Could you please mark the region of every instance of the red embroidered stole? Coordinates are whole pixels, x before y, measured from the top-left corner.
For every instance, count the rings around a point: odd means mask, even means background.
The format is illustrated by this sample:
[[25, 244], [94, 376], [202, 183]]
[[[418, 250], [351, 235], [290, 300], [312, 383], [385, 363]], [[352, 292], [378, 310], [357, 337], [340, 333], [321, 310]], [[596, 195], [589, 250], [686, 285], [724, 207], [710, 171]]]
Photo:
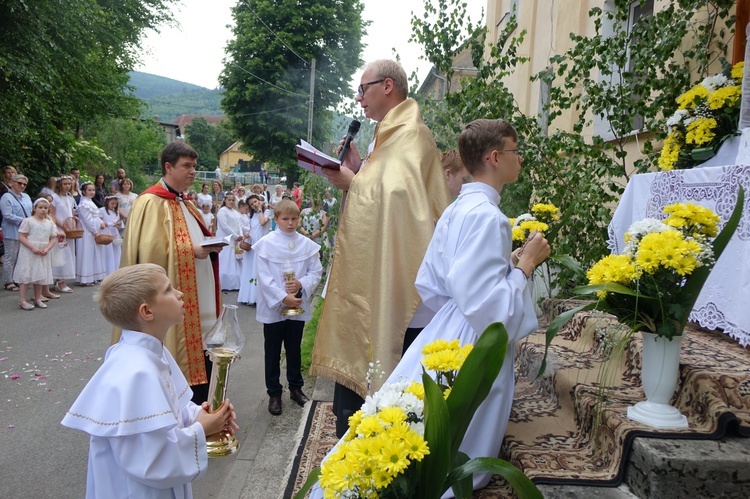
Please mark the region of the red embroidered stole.
[[[175, 278], [177, 282], [173, 282], [174, 286], [184, 293], [183, 299], [185, 312], [185, 316], [183, 324], [186, 345], [188, 366], [188, 381], [190, 385], [202, 384], [208, 382], [206, 374], [198, 298], [195, 261], [193, 246], [185, 216], [180, 204], [176, 199], [178, 196], [157, 184], [150, 187], [144, 192], [156, 195], [169, 201], [168, 205], [173, 223], [174, 258], [176, 263], [175, 268]], [[221, 308], [221, 301], [218, 289], [218, 259], [212, 258], [212, 265], [216, 286], [215, 293], [217, 306], [216, 310], [217, 316]], [[204, 235], [211, 236], [210, 232], [205, 226], [196, 208], [189, 203], [185, 203], [189, 211], [196, 219]]]

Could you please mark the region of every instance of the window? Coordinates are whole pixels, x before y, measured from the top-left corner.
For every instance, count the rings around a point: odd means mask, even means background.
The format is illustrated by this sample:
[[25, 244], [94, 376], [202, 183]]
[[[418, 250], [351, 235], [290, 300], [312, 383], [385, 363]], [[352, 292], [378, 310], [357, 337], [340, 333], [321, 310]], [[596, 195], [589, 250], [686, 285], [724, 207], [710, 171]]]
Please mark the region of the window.
[[[629, 14], [626, 29], [628, 33], [632, 33], [639, 21], [648, 16], [653, 16], [654, 8], [654, 0], [635, 0], [630, 3], [629, 10]], [[594, 120], [594, 134], [606, 141], [615, 139], [616, 138], [610, 127], [609, 121], [606, 116], [597, 115]], [[622, 71], [632, 71], [635, 65], [635, 62], [628, 53], [628, 59], [624, 68], [612, 67], [612, 75], [600, 75], [599, 79], [600, 83], [608, 83], [614, 86], [621, 84], [619, 76]], [[607, 18], [606, 13], [602, 20], [602, 36], [605, 38], [614, 36], [619, 26], [615, 26], [614, 21]], [[644, 122], [643, 116], [632, 116], [632, 131], [640, 130], [643, 126]], [[604, 12], [614, 12], [616, 8], [614, 0], [605, 0], [603, 8]]]

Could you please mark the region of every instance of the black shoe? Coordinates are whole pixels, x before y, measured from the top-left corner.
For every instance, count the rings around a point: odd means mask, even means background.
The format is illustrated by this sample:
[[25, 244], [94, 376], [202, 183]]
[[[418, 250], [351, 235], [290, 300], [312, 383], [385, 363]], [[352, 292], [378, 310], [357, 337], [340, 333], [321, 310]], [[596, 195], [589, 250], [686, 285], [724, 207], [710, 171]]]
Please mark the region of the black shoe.
[[290, 389], [290, 398], [300, 406], [304, 406], [308, 401], [309, 403], [309, 398], [304, 394], [300, 388]]
[[269, 399], [268, 410], [270, 414], [275, 415], [280, 415], [282, 412], [282, 404], [281, 395], [271, 395]]

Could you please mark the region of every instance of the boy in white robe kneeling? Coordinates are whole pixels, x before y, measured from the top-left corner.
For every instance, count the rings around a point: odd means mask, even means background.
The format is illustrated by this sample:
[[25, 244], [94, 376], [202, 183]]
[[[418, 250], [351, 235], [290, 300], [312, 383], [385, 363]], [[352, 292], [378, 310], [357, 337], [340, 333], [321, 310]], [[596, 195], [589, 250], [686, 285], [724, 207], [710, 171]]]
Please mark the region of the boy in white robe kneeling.
[[110, 323], [123, 329], [120, 341], [108, 349], [104, 363], [88, 383], [62, 421], [63, 426], [84, 431], [90, 435], [86, 498], [115, 498], [144, 497], [155, 498], [192, 498], [191, 482], [204, 475], [207, 468], [206, 436], [226, 429], [233, 433], [236, 429], [234, 409], [227, 399], [215, 413], [208, 413], [208, 403], [199, 406], [191, 402], [192, 392], [181, 370], [163, 343], [167, 330], [173, 325], [182, 322], [184, 316], [183, 293], [173, 288], [163, 269], [155, 264], [138, 264], [119, 269], [104, 279], [95, 298], [102, 314]]
[[258, 286], [256, 320], [264, 324], [265, 380], [269, 401], [268, 410], [274, 416], [282, 413], [281, 395], [283, 388], [280, 382], [280, 359], [282, 343], [286, 352], [287, 380], [291, 399], [302, 407], [309, 399], [302, 391], [303, 381], [301, 370], [301, 343], [305, 321], [312, 319], [311, 298], [320, 281], [322, 274], [322, 266], [318, 255], [320, 246], [297, 232], [300, 210], [293, 201], [283, 199], [274, 206], [274, 218], [278, 229], [262, 237], [255, 245]]

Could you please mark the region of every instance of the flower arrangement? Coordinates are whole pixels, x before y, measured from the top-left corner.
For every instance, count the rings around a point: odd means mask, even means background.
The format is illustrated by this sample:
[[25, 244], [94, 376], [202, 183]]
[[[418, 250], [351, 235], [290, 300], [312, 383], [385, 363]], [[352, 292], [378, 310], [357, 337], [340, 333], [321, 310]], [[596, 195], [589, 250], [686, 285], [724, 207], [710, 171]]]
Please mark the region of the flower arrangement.
[[[546, 345], [576, 312], [595, 309], [611, 313], [632, 332], [639, 331], [649, 332], [668, 339], [681, 335], [697, 298], [715, 263], [719, 258], [739, 224], [744, 204], [744, 189], [739, 185], [737, 204], [723, 229], [719, 233], [719, 218], [712, 210], [690, 203], [676, 203], [664, 207], [665, 220], [646, 219], [633, 223], [625, 235], [626, 247], [622, 254], [606, 256], [592, 266], [587, 273], [589, 285], [573, 288], [572, 293], [580, 295], [596, 293], [598, 300], [563, 312], [551, 322], [546, 334]], [[544, 371], [544, 360], [540, 372]]]
[[659, 169], [666, 170], [690, 168], [712, 157], [725, 139], [737, 133], [737, 126], [740, 109], [741, 85], [744, 69], [744, 62], [739, 62], [730, 70], [705, 78], [699, 83], [677, 98], [678, 108], [667, 121], [668, 136], [664, 141], [662, 150], [658, 159]]
[[620, 321], [634, 327], [669, 338], [681, 334], [694, 302], [691, 296], [685, 296], [685, 286], [696, 270], [702, 267], [712, 268], [715, 261], [710, 239], [718, 234], [719, 217], [711, 210], [692, 203], [678, 203], [666, 206], [663, 211], [668, 217], [663, 221], [648, 218], [634, 223], [625, 234], [626, 246], [622, 254], [607, 256], [595, 263], [587, 273], [589, 284], [594, 285], [619, 284], [636, 293], [632, 295], [603, 289], [597, 295], [607, 302], [609, 311], [617, 316]]
[[511, 225], [513, 246], [514, 250], [521, 247], [533, 231], [537, 231], [543, 234], [547, 234], [552, 224], [560, 220], [560, 214], [559, 210], [555, 205], [551, 204], [538, 203], [532, 206], [530, 213], [525, 213], [515, 218], [509, 219]]
[[475, 345], [460, 346], [458, 341], [437, 340], [423, 347], [423, 368], [434, 372], [435, 380], [423, 370], [422, 383], [406, 381], [386, 384], [373, 395], [367, 397], [361, 409], [350, 418], [348, 431], [323, 463], [320, 469], [313, 472], [295, 498], [302, 498], [317, 479], [326, 499], [391, 498], [412, 498], [437, 499], [451, 487], [458, 498], [472, 497], [471, 477], [474, 473], [491, 472], [499, 474], [507, 480], [521, 498], [542, 498], [541, 493], [521, 471], [504, 461], [494, 458], [470, 459], [457, 451], [475, 411], [487, 395], [502, 366], [508, 341], [507, 333], [501, 322], [488, 326]]

